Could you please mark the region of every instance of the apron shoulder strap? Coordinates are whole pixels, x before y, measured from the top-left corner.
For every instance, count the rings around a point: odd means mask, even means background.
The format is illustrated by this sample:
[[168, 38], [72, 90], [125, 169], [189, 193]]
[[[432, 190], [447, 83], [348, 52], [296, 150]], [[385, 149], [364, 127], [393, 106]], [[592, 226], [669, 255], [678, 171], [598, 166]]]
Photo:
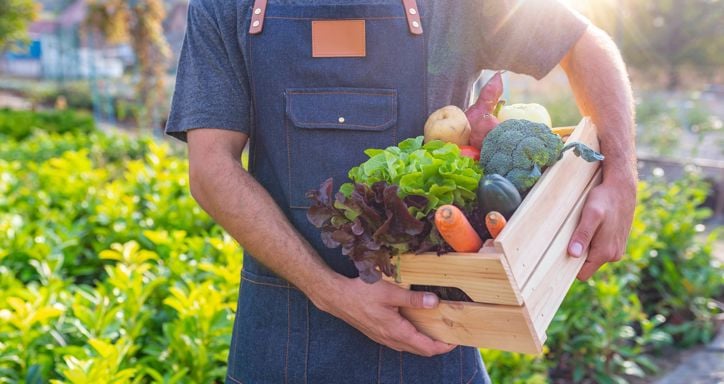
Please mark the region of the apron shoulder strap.
[[265, 13], [267, 4], [267, 0], [255, 0], [253, 7], [252, 13], [252, 17], [250, 27], [249, 34], [260, 34], [263, 28], [264, 18]]
[[[418, 8], [416, 0], [402, 0], [407, 20], [410, 33], [416, 35], [421, 35], [423, 32]], [[267, 5], [267, 0], [255, 0], [253, 7], [249, 34], [258, 34], [262, 32], [264, 21], [264, 17]]]
[[417, 4], [416, 0], [402, 0], [403, 5], [404, 7], [410, 33], [417, 35], [422, 35], [422, 28], [421, 21]]

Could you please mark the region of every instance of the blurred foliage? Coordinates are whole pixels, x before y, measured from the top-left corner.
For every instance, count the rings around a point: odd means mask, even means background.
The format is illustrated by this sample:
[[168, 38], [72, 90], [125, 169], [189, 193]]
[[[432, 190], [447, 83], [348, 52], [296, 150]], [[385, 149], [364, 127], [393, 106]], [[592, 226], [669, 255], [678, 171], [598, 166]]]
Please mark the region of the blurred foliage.
[[171, 56], [171, 50], [163, 32], [163, 22], [166, 15], [164, 0], [151, 0], [130, 2], [122, 0], [88, 0], [89, 9], [87, 23], [93, 31], [98, 31], [111, 43], [130, 42], [138, 62], [139, 78], [136, 89], [143, 106], [139, 111], [139, 118], [142, 126], [152, 126], [151, 122], [159, 121], [162, 117], [162, 108], [167, 102], [165, 76]]
[[0, 245], [0, 383], [41, 382], [87, 383], [110, 382], [218, 383], [223, 382], [239, 283], [242, 256], [239, 246], [203, 213], [188, 193], [186, 160], [167, 146], [146, 137], [136, 139], [81, 129], [61, 133], [28, 127], [22, 132], [0, 130]]
[[67, 107], [73, 109], [80, 109], [90, 111], [93, 109], [93, 103], [89, 82], [79, 81], [77, 82], [68, 82], [62, 85], [57, 85], [49, 83], [45, 83], [39, 86], [35, 85], [26, 90], [26, 94], [29, 100], [35, 105], [39, 105], [53, 108], [61, 97], [65, 100]]
[[[552, 378], [565, 382], [624, 383], [632, 377], [643, 377], [658, 371], [651, 357], [667, 346], [686, 347], [711, 340], [715, 333], [715, 316], [722, 312], [721, 303], [724, 285], [724, 269], [713, 256], [713, 242], [724, 234], [724, 228], [714, 229], [705, 240], [699, 235], [704, 229], [702, 222], [712, 213], [701, 206], [710, 187], [697, 173], [690, 173], [683, 179], [671, 182], [659, 177], [640, 184], [635, 218], [623, 262], [605, 265], [589, 282], [574, 282], [549, 328], [544, 362]], [[519, 364], [513, 366], [503, 365], [504, 370], [496, 372], [498, 366], [488, 363], [492, 375], [502, 376], [501, 382], [511, 382], [522, 377], [534, 377], [542, 371], [539, 361], [513, 353]], [[499, 352], [482, 351], [484, 359], [498, 359]], [[509, 377], [505, 372], [516, 372]]]
[[46, 132], [59, 133], [71, 132], [76, 133], [89, 133], [94, 130], [95, 125], [92, 118], [89, 114], [70, 110], [64, 111], [58, 111], [38, 112], [4, 109], [0, 109], [0, 135], [6, 136], [15, 140], [22, 140], [32, 133], [32, 129], [42, 130]]
[[10, 44], [28, 39], [27, 28], [30, 23], [36, 16], [38, 12], [38, 8], [33, 0], [0, 0], [0, 52]]
[[625, 23], [626, 27], [622, 44], [627, 62], [639, 68], [661, 68], [667, 73], [667, 89], [677, 89], [681, 84], [681, 68], [687, 66], [713, 77], [715, 69], [724, 66], [724, 57], [721, 53], [724, 49], [724, 36], [721, 32], [721, 22], [724, 18], [724, 8], [719, 1], [703, 0], [659, 0], [655, 1], [627, 1], [622, 3], [625, 8]]
[[[131, 138], [118, 134], [109, 135], [85, 128], [60, 132], [27, 126], [25, 132], [0, 129], [0, 234], [0, 332], [0, 383], [218, 383], [223, 382], [239, 285], [242, 256], [239, 245], [204, 214], [188, 193], [187, 164], [182, 154], [148, 137]], [[715, 231], [702, 241], [700, 224], [710, 213], [698, 207], [708, 188], [698, 175], [670, 183], [658, 178], [640, 184], [639, 202], [624, 262], [606, 265], [590, 282], [575, 282], [549, 329], [545, 356], [534, 356], [487, 350], [482, 352], [494, 383], [532, 384], [555, 382], [619, 383], [657, 370], [650, 356], [666, 346], [684, 347], [710, 339], [714, 333], [714, 316], [721, 312], [714, 300], [722, 296], [722, 268], [712, 259], [712, 242], [723, 233]]]
[[[717, 138], [724, 144], [724, 122], [703, 101], [699, 93], [685, 94], [666, 94], [651, 92], [641, 92], [636, 101], [637, 146], [648, 153], [666, 157], [699, 157], [703, 155], [701, 149], [708, 143], [708, 149], [705, 157], [711, 158], [717, 154], [724, 155], [724, 145], [715, 146]], [[577, 125], [582, 117], [570, 93], [562, 93], [553, 91], [531, 95], [516, 95], [530, 102], [537, 102], [545, 106], [551, 115], [554, 126], [566, 126]]]
[[574, 1], [570, 0], [570, 4], [587, 16], [596, 24], [611, 34], [622, 49], [625, 60], [629, 65], [641, 70], [642, 75], [651, 77], [663, 74], [666, 79], [668, 89], [672, 90], [684, 85], [681, 74], [684, 69], [694, 72], [701, 78], [714, 79], [721, 74], [721, 70], [724, 65], [724, 36], [721, 32], [721, 20], [724, 20], [724, 8], [720, 0], [578, 0]]

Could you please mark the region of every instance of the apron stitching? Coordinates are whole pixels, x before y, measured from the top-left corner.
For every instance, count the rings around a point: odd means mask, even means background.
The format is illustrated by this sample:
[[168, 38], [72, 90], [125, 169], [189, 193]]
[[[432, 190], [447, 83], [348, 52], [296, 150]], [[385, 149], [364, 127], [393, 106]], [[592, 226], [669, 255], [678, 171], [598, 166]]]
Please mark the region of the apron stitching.
[[315, 95], [319, 94], [324, 95], [351, 95], [374, 96], [394, 97], [397, 95], [394, 93], [377, 93], [357, 92], [353, 92], [347, 91], [349, 92], [337, 91], [339, 92], [331, 91], [288, 91], [287, 94], [295, 94], [306, 95], [310, 94]]
[[291, 334], [291, 290], [288, 290], [287, 298], [288, 298], [287, 308], [288, 310], [288, 335], [286, 347], [285, 351], [285, 355], [284, 382], [288, 384], [288, 371], [289, 353]]
[[[247, 73], [249, 80], [252, 93], [252, 123], [250, 139], [251, 143], [250, 142], [249, 150], [253, 153], [249, 163], [249, 167], [248, 171], [252, 174], [254, 174], [254, 168], [256, 165], [256, 145], [257, 115], [256, 88], [254, 82], [253, 70], [249, 70], [253, 65], [253, 40], [250, 34], [246, 35], [249, 46], [249, 64], [247, 67]], [[250, 7], [249, 11], [251, 11]]]
[[473, 374], [470, 378], [466, 383], [466, 384], [470, 384], [477, 375], [479, 371], [477, 367], [473, 373]]
[[[394, 97], [393, 102], [391, 106], [391, 116], [395, 117], [396, 116], [395, 111], [396, 113], [398, 103], [397, 101], [397, 97]], [[393, 141], [392, 145], [395, 145], [397, 142], [397, 132], [399, 123], [394, 125], [392, 133]], [[395, 96], [397, 96], [397, 92], [395, 92]]]
[[[400, 17], [389, 17], [365, 17], [335, 18], [332, 20], [362, 20], [360, 19], [369, 20], [379, 20], [402, 19], [406, 19], [406, 17]], [[265, 16], [265, 19], [270, 19], [293, 20], [324, 20], [323, 18], [305, 17], [294, 17], [272, 16]]]
[[463, 352], [461, 347], [457, 347], [457, 348], [459, 351], [459, 358], [460, 376], [459, 374], [460, 379], [460, 383], [462, 384], [463, 380]]
[[[423, 58], [422, 62], [423, 84], [423, 102], [422, 109], [424, 112], [424, 116], [429, 116], [428, 106], [427, 81], [428, 76], [427, 65], [427, 34], [423, 34], [422, 39], [422, 44]], [[423, 17], [428, 15], [427, 14], [421, 17], [421, 23], [424, 19], [426, 24], [427, 22], [429, 20]]]
[[382, 345], [379, 345], [378, 350], [378, 366], [377, 375], [378, 373], [377, 380], [377, 384], [380, 384], [381, 382], [381, 373], [382, 357], [382, 353], [383, 353], [382, 349]]
[[[290, 136], [289, 117], [288, 119], [285, 112], [284, 121], [285, 129], [287, 145], [287, 154], [288, 176], [288, 200], [290, 203], [294, 201], [294, 198], [292, 190], [291, 161], [291, 145]], [[288, 103], [288, 111], [292, 111], [292, 98], [285, 97], [285, 102]], [[301, 208], [306, 208], [305, 206]]]
[[[233, 334], [232, 336], [233, 340], [234, 340], [230, 354], [233, 354], [234, 359], [228, 359], [231, 361], [235, 361], [236, 359], [236, 354], [237, 349], [236, 349], [239, 337], [233, 337]], [[235, 325], [236, 327], [238, 316], [239, 318], [239, 309], [237, 305], [237, 310], [235, 316], [236, 316], [235, 321]], [[240, 285], [239, 297], [242, 293], [243, 285], [243, 281]]]
[[[340, 127], [342, 130], [345, 127], [349, 127], [366, 128], [371, 129], [383, 127], [387, 125], [394, 120], [394, 117], [378, 125], [349, 124], [344, 124], [324, 122], [314, 122], [300, 121], [299, 124], [306, 124], [318, 126], [318, 128]], [[394, 102], [393, 105], [394, 108]]]
[[398, 352], [399, 356], [400, 375], [400, 384], [404, 383], [403, 382], [403, 354], [402, 352]]
[[235, 383], [239, 384], [243, 384], [242, 382], [236, 379], [230, 375], [227, 374], [227, 379], [228, 379]]
[[292, 286], [286, 285], [282, 285], [270, 283], [260, 282], [252, 280], [247, 277], [242, 277], [242, 279], [252, 284], [268, 286], [278, 288], [295, 289], [299, 289], [297, 288]]
[[304, 381], [307, 384], [308, 376], [308, 371], [309, 349], [309, 341], [310, 325], [309, 308], [310, 300], [305, 298], [306, 302], [306, 335], [305, 358]]

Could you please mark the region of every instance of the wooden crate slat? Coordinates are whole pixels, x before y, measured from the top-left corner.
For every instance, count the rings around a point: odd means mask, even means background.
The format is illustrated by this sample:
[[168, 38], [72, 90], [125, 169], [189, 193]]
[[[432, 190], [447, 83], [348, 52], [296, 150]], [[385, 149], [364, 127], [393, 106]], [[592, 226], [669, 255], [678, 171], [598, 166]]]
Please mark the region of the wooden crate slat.
[[451, 253], [440, 256], [434, 253], [426, 253], [422, 254], [404, 254], [399, 256], [399, 283], [405, 285], [427, 285], [453, 287], [461, 289], [476, 302], [515, 305], [522, 305], [522, 299], [519, 291], [511, 284], [512, 276], [502, 256], [496, 253]]
[[577, 258], [567, 256], [567, 246], [575, 229], [579, 222], [581, 213], [587, 196], [591, 189], [602, 182], [602, 171], [599, 169], [579, 200], [570, 216], [569, 216], [551, 245], [548, 252], [543, 257], [544, 262], [538, 265], [535, 272], [523, 288], [523, 294], [524, 300], [530, 312], [534, 327], [539, 336], [544, 336], [546, 330], [562, 302], [566, 294], [584, 263], [587, 255]]
[[[525, 199], [503, 231], [495, 241], [496, 246], [503, 251], [513, 274], [517, 287], [523, 286], [543, 254], [547, 250], [551, 240], [558, 231], [584, 189], [588, 184], [596, 170], [600, 167], [599, 163], [589, 163], [576, 156], [569, 150], [555, 165], [547, 170]], [[596, 150], [599, 150], [596, 129], [589, 118], [584, 118], [568, 140], [582, 142]]]
[[541, 352], [544, 339], [539, 339], [534, 330], [528, 315], [528, 310], [523, 306], [493, 305], [487, 304], [441, 301], [439, 307], [433, 310], [401, 308], [402, 314], [412, 322], [418, 330], [434, 339], [453, 344], [473, 346], [483, 348], [492, 348], [506, 351], [537, 354]]

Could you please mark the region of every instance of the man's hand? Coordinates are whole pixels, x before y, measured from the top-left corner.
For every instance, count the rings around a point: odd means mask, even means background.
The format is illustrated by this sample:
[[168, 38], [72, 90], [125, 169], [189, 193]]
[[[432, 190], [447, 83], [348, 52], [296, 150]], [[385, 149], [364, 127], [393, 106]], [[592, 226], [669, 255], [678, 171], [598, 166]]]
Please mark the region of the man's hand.
[[560, 63], [568, 77], [578, 106], [584, 116], [590, 116], [597, 127], [601, 151], [606, 157], [603, 163], [603, 183], [592, 190], [585, 203], [580, 222], [568, 246], [569, 256], [580, 257], [588, 250], [587, 260], [578, 275], [579, 280], [588, 280], [605, 262], [618, 261], [622, 257], [630, 230], [636, 201], [636, 156], [634, 142], [633, 98], [625, 67], [617, 48], [605, 32], [593, 26], [589, 26], [586, 32]]
[[368, 284], [357, 278], [352, 279], [344, 278], [336, 286], [338, 290], [325, 296], [317, 306], [351, 325], [373, 340], [395, 350], [408, 352], [428, 357], [449, 352], [457, 346], [434, 340], [420, 333], [410, 322], [400, 315], [399, 307], [420, 308], [435, 308], [439, 301], [436, 295], [428, 292], [418, 292], [406, 290], [382, 280], [372, 284]]
[[591, 190], [584, 207], [579, 225], [573, 235], [567, 251], [572, 257], [580, 257], [588, 250], [588, 256], [577, 278], [584, 281], [590, 278], [604, 263], [619, 261], [625, 250], [627, 238], [630, 230], [635, 207], [635, 197], [636, 191], [621, 185], [603, 183]]

